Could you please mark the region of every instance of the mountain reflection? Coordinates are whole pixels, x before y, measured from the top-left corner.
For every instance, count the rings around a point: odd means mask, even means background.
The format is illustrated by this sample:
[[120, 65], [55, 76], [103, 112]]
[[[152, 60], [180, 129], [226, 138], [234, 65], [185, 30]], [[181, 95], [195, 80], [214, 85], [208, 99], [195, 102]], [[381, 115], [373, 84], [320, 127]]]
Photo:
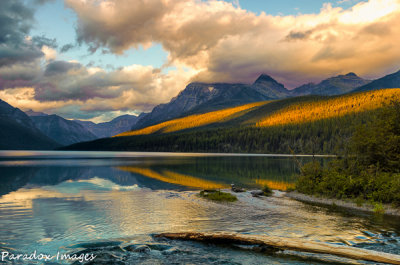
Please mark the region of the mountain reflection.
[[227, 185], [220, 184], [215, 182], [209, 181], [191, 176], [178, 173], [167, 170], [165, 170], [160, 173], [147, 168], [132, 167], [126, 166], [124, 167], [117, 167], [121, 170], [142, 175], [146, 177], [162, 181], [167, 183], [176, 184], [188, 187], [198, 188], [205, 189], [217, 189], [226, 188]]
[[[260, 188], [266, 185], [274, 189], [286, 190], [293, 187], [298, 170], [293, 160], [287, 157], [245, 157], [136, 157], [132, 158], [76, 159], [30, 160], [16, 159], [2, 162], [0, 166], [1, 174], [0, 196], [22, 188], [35, 188], [43, 186], [54, 185], [67, 181], [86, 180], [96, 178], [107, 180], [119, 185], [126, 186], [138, 185], [138, 187], [158, 190], [220, 189], [229, 187], [232, 183], [247, 188]], [[302, 158], [303, 163], [311, 158]]]

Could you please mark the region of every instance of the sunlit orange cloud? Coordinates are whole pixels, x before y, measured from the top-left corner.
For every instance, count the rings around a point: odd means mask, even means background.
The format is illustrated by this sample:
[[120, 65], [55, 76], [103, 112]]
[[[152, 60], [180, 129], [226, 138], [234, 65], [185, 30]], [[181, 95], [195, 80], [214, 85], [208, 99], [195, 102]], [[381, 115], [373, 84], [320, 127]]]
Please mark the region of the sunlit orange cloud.
[[274, 16], [263, 13], [257, 15], [226, 2], [220, 1], [170, 0], [146, 0], [134, 5], [128, 0], [113, 1], [109, 0], [100, 1], [90, 0], [66, 0], [67, 5], [78, 15], [78, 40], [87, 43], [93, 47], [107, 47], [111, 52], [120, 53], [130, 48], [151, 43], [161, 43], [169, 55], [170, 64], [182, 64], [201, 72], [191, 80], [206, 81], [252, 82], [262, 71], [268, 73], [291, 88], [309, 81], [317, 81], [330, 76], [350, 72], [354, 72], [368, 78], [374, 78], [397, 70], [400, 66], [400, 50], [397, 46], [400, 40], [400, 0], [371, 0], [359, 3], [348, 9], [334, 8], [329, 4], [325, 4], [318, 14], [302, 14], [295, 16]]

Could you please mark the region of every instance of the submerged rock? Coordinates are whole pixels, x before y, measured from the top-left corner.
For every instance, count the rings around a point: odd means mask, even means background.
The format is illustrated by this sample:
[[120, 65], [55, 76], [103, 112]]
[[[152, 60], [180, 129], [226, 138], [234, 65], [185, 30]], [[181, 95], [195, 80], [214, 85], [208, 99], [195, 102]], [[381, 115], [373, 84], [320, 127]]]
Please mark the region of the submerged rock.
[[246, 190], [240, 187], [235, 186], [235, 184], [231, 184], [231, 190], [236, 193], [243, 192], [247, 191]]

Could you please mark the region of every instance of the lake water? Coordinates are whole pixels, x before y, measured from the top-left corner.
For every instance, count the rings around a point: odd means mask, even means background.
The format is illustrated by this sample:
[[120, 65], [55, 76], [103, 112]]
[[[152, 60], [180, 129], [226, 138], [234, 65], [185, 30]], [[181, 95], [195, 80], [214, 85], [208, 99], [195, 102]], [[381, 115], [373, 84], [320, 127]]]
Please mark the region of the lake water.
[[[247, 193], [237, 194], [239, 201], [232, 203], [217, 203], [205, 200], [197, 196], [199, 189], [228, 188], [231, 183], [250, 189], [260, 188], [265, 185], [282, 190], [293, 187], [298, 169], [293, 158], [285, 156], [149, 153], [109, 152], [57, 152], [1, 151], [0, 159], [0, 252], [17, 254], [44, 253], [51, 255], [91, 253], [97, 256], [94, 261], [74, 264], [373, 264], [325, 255], [309, 254], [292, 251], [283, 251], [272, 254], [249, 251], [237, 247], [155, 239], [152, 235], [163, 232], [206, 231], [230, 231], [251, 234], [263, 234], [299, 238], [336, 244], [340, 244], [400, 254], [400, 220], [396, 218], [377, 216], [309, 205], [283, 197], [253, 198]], [[43, 262], [12, 261], [5, 260], [5, 264], [42, 264]], [[44, 264], [72, 263], [54, 259]], [[296, 157], [302, 163], [310, 161], [312, 157]], [[330, 158], [316, 158], [326, 163]]]

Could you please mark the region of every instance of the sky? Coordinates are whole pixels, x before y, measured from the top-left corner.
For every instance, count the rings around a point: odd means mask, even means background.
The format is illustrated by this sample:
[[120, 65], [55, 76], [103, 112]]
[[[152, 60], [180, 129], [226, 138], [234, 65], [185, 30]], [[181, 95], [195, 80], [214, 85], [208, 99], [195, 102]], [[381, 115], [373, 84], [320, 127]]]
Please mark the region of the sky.
[[400, 26], [400, 0], [282, 0], [278, 1], [236, 0], [217, 1], [199, 0], [0, 0], [0, 99], [24, 110], [31, 109], [72, 119], [91, 120], [95, 122], [107, 121], [122, 114], [137, 114], [150, 111], [156, 105], [168, 102], [191, 82], [232, 82], [251, 83], [262, 73], [267, 73], [290, 89], [309, 82], [317, 82], [332, 76], [354, 72], [365, 78], [377, 78], [400, 69]]

